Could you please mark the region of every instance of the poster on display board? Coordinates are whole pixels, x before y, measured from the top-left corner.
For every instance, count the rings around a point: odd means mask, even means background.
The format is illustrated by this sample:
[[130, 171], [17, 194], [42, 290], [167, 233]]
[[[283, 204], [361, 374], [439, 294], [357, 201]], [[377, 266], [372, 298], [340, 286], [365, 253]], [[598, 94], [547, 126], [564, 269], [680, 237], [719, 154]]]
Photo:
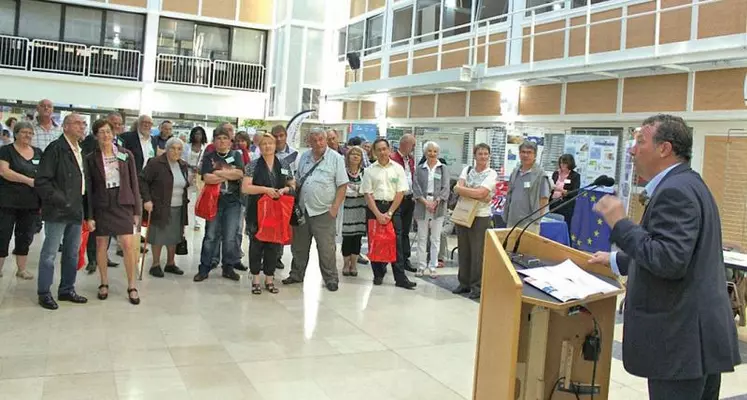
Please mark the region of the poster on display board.
[[[426, 131], [421, 134], [423, 135], [418, 137], [421, 146], [430, 141], [436, 142], [440, 149], [440, 158], [444, 159], [448, 165], [449, 172], [452, 178], [457, 178], [463, 169], [462, 157], [464, 148], [464, 133], [449, 133]], [[423, 151], [422, 146], [415, 155], [418, 162]]]
[[507, 175], [510, 175], [515, 168], [521, 164], [519, 155], [520, 151], [520, 145], [526, 141], [531, 141], [537, 145], [537, 152], [535, 162], [541, 162], [545, 139], [543, 136], [533, 135], [513, 134], [508, 134], [506, 137], [506, 144], [504, 168]]
[[581, 186], [589, 185], [597, 177], [601, 175], [606, 175], [612, 177], [617, 176], [618, 136], [572, 135], [567, 135], [565, 142], [565, 153], [573, 154], [576, 164], [576, 170], [581, 176]]
[[379, 134], [379, 130], [378, 125], [374, 124], [351, 124], [350, 131], [348, 136], [348, 140], [354, 137], [361, 137], [365, 141], [371, 143], [376, 140]]

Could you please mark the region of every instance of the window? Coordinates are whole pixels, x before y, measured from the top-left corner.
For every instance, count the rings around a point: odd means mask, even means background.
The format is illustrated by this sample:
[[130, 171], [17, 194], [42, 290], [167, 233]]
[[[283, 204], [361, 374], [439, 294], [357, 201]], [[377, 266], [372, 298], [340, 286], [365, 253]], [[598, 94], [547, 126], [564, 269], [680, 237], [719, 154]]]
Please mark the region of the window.
[[318, 114], [320, 102], [321, 90], [319, 89], [304, 88], [302, 95], [302, 110], [308, 110], [312, 109], [317, 111], [309, 115], [309, 119], [318, 120], [319, 118]]
[[379, 15], [374, 17], [369, 18], [366, 25], [366, 55], [380, 51], [383, 37], [384, 19], [383, 15]]
[[347, 32], [347, 26], [339, 31], [338, 40], [338, 55], [341, 60], [343, 59], [346, 54]]
[[[509, 0], [477, 0], [476, 18], [478, 21], [493, 18], [498, 16], [507, 14], [508, 10]], [[498, 20], [501, 22], [505, 21], [505, 19]]]
[[326, 0], [294, 0], [292, 9], [293, 19], [313, 22], [324, 23], [325, 19], [325, 12], [327, 11]]
[[275, 111], [276, 95], [276, 87], [272, 86], [269, 91], [268, 106], [268, 108], [267, 113], [268, 117], [272, 117], [276, 115]]
[[393, 18], [392, 48], [393, 47], [401, 46], [406, 44], [408, 39], [412, 38], [412, 28], [413, 8], [411, 6], [394, 11]]
[[[417, 0], [417, 8], [415, 28], [416, 43], [421, 43], [434, 40], [438, 38], [438, 31], [440, 30], [441, 8], [441, 0]], [[435, 33], [431, 35], [427, 35], [430, 33]]]
[[303, 84], [311, 86], [323, 86], [324, 82], [325, 72], [329, 67], [328, 63], [322, 62], [318, 55], [324, 54], [325, 46], [325, 31], [308, 27], [306, 39], [306, 52], [307, 56], [305, 60], [304, 77]]
[[459, 28], [446, 31], [443, 34], [444, 37], [452, 36], [470, 32], [471, 28], [470, 24], [472, 15], [472, 0], [444, 0], [443, 18], [442, 25], [444, 30], [450, 28], [459, 27]]
[[63, 40], [67, 42], [81, 43], [88, 45], [101, 45], [102, 20], [103, 12], [100, 10], [88, 8], [66, 6], [65, 9], [64, 35]]
[[233, 28], [233, 36], [231, 50], [231, 60], [235, 61], [259, 64], [264, 64], [264, 57], [266, 41], [266, 32], [257, 30], [238, 28]]
[[140, 14], [135, 14], [112, 11], [106, 11], [106, 28], [104, 42], [104, 46], [134, 50], [143, 50], [143, 39], [145, 16]]
[[[587, 5], [587, 0], [573, 0], [572, 7], [575, 8], [582, 7], [586, 7]], [[592, 5], [604, 2], [609, 0], [591, 0]]]
[[59, 4], [31, 0], [26, 0], [21, 2], [18, 32], [19, 36], [35, 39], [60, 40], [61, 15], [62, 6]]
[[0, 34], [7, 35], [15, 35], [15, 26], [16, 6], [17, 4], [15, 0], [0, 0]]
[[206, 58], [213, 60], [229, 60], [229, 38], [230, 32], [228, 28], [212, 26], [195, 25], [194, 48], [194, 56]]
[[[557, 0], [527, 0], [526, 5], [527, 9], [532, 9], [527, 11], [526, 15], [529, 16], [531, 15], [533, 10], [536, 15], [557, 10], [564, 8], [564, 2]], [[545, 4], [548, 6], [542, 7], [537, 7]]]
[[364, 28], [364, 21], [355, 24], [348, 27], [347, 44], [347, 53], [356, 52], [362, 50], [363, 46]]
[[193, 22], [165, 18], [161, 18], [159, 22], [158, 41], [158, 53], [174, 54], [188, 56], [194, 55], [193, 45], [195, 25]]

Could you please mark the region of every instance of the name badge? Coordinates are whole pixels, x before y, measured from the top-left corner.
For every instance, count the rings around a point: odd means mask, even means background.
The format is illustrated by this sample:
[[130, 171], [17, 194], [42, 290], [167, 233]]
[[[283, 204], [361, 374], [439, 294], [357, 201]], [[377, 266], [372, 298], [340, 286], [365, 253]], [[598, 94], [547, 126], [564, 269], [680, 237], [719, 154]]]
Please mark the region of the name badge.
[[40, 160], [36, 159], [32, 159], [31, 161], [32, 165], [39, 165]]
[[434, 175], [434, 179], [436, 179], [440, 180], [442, 176], [440, 173], [435, 173]]
[[125, 153], [118, 153], [116, 157], [120, 160], [123, 161], [127, 161], [128, 155]]
[[230, 164], [231, 163], [235, 162], [234, 161], [234, 159], [232, 156], [227, 158], [226, 157], [225, 161]]
[[281, 174], [286, 175], [290, 175], [290, 171], [288, 169], [282, 168], [281, 169]]
[[524, 182], [524, 185], [523, 185], [525, 189], [529, 189], [531, 186], [531, 182]]
[[399, 181], [400, 180], [396, 177], [392, 178], [390, 178], [390, 182], [394, 184], [397, 184]]
[[571, 182], [571, 180], [569, 179], [565, 179], [564, 182], [564, 184], [570, 184]]

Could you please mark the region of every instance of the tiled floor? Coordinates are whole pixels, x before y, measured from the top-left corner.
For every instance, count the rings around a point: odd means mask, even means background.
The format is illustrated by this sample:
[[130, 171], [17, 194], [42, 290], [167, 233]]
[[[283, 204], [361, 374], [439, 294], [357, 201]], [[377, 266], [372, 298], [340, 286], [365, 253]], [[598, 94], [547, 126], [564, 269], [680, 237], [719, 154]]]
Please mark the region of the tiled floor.
[[[192, 282], [199, 239], [189, 238], [192, 255], [178, 258], [178, 264], [189, 272], [184, 277], [145, 278], [140, 287], [143, 303], [132, 307], [126, 299], [123, 267], [111, 269], [111, 296], [104, 302], [95, 299], [98, 275], [78, 275], [78, 292], [89, 297], [89, 304], [80, 306], [64, 303], [53, 313], [36, 306], [35, 281], [21, 281], [14, 278], [12, 260], [7, 261], [0, 284], [0, 400], [75, 399], [200, 399], [221, 400], [242, 399], [365, 400], [402, 399], [454, 400], [471, 398], [478, 304], [418, 279], [418, 290], [411, 292], [395, 288], [390, 275], [381, 287], [372, 287], [370, 269], [363, 266], [359, 278], [343, 279], [338, 293], [323, 291], [314, 253], [304, 286], [282, 287], [278, 295], [251, 296], [245, 274], [239, 283], [226, 281], [215, 271], [207, 281], [197, 284]], [[646, 399], [646, 381], [628, 375], [616, 359], [612, 366], [612, 399]], [[723, 398], [747, 393], [747, 370], [743, 367], [723, 377]], [[37, 237], [32, 250], [31, 270], [35, 272], [41, 237]], [[747, 331], [741, 330], [742, 339], [747, 341]]]

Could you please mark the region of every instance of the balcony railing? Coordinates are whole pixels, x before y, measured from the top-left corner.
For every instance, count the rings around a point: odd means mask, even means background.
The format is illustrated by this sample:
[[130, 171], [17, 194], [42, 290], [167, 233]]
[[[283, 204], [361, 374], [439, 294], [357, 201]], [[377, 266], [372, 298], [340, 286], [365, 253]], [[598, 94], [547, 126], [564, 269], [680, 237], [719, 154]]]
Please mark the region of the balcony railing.
[[0, 35], [0, 67], [31, 71], [39, 71], [84, 76], [111, 78], [138, 81], [140, 77], [142, 53], [138, 51], [97, 46], [87, 46], [82, 44], [36, 39], [31, 41], [26, 38]]
[[555, 0], [548, 3], [513, 11], [491, 18], [422, 34], [397, 41], [358, 50], [362, 63], [361, 70], [346, 72], [346, 84], [379, 79], [384, 58], [388, 58], [389, 77], [402, 76], [454, 68], [464, 65], [494, 67], [507, 66], [512, 47], [522, 47], [522, 64], [526, 64], [531, 72], [541, 68], [539, 64], [545, 61], [581, 56], [585, 65], [593, 63], [593, 57], [599, 54], [650, 47], [655, 57], [661, 56], [664, 45], [678, 42], [702, 40], [720, 36], [747, 33], [743, 21], [714, 21], [721, 12], [727, 10], [729, 0], [702, 0], [673, 5], [655, 1], [650, 9], [642, 7], [653, 3], [642, 0], [612, 1], [593, 4], [589, 0], [584, 7], [569, 8], [568, 0]]
[[165, 54], [158, 54], [157, 59], [156, 82], [182, 84], [187, 85], [241, 90], [263, 92], [265, 87], [265, 67], [258, 64], [219, 60], [214, 61], [204, 58]]

